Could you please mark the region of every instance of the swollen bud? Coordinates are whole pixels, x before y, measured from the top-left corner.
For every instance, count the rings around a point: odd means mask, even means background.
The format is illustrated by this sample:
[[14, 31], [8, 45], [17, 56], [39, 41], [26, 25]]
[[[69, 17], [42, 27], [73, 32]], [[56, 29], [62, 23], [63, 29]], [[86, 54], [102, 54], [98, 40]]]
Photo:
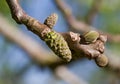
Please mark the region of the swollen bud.
[[104, 67], [107, 66], [108, 62], [108, 59], [105, 55], [101, 54], [100, 56], [95, 59], [96, 64], [100, 67]]
[[99, 33], [96, 31], [92, 31], [94, 30], [90, 31], [86, 33], [83, 35], [84, 39], [86, 42], [87, 43], [91, 43], [96, 41], [99, 36]]
[[52, 29], [56, 23], [58, 19], [58, 15], [55, 13], [52, 14], [46, 18], [46, 21], [45, 19], [44, 24], [48, 26], [48, 27]]

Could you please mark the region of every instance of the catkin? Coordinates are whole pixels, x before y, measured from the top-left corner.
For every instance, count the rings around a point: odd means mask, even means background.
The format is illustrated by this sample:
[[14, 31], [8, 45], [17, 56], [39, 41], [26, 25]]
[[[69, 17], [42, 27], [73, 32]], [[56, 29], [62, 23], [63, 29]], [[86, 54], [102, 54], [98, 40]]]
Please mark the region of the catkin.
[[49, 47], [54, 51], [54, 53], [64, 60], [68, 62], [72, 59], [71, 52], [66, 41], [64, 39], [60, 34], [55, 32], [56, 31], [51, 30], [53, 31], [47, 33], [44, 37], [44, 40]]
[[56, 23], [58, 19], [58, 15], [55, 13], [52, 14], [46, 18], [46, 21], [45, 19], [44, 24], [48, 26], [48, 27], [52, 29]]

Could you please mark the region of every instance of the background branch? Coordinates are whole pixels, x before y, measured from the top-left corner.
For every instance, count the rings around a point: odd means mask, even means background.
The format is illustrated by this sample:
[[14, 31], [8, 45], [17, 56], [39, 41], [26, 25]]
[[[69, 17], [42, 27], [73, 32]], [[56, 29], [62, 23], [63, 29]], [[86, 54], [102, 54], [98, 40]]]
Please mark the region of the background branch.
[[[90, 84], [88, 83], [84, 80], [82, 78], [78, 77], [70, 71], [64, 66], [60, 66], [56, 68], [55, 71], [55, 75], [62, 79], [65, 79], [63, 80], [69, 84]], [[62, 74], [61, 75], [61, 73], [62, 73]]]
[[112, 55], [108, 55], [110, 56], [108, 57], [110, 62], [109, 63], [107, 68], [106, 69], [114, 72], [118, 75], [120, 76], [120, 57], [117, 56], [113, 54], [110, 54]]
[[86, 16], [86, 20], [87, 24], [91, 25], [93, 21], [93, 20], [98, 12], [99, 12], [100, 8], [102, 4], [103, 0], [93, 0], [93, 3], [91, 8], [88, 12]]

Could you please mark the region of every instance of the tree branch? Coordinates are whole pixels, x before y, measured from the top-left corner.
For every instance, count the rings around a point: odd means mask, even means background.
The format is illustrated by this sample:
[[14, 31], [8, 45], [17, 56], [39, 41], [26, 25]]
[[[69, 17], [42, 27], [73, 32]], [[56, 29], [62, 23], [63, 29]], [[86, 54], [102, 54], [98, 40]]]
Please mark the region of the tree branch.
[[77, 31], [82, 32], [86, 32], [92, 29], [96, 29], [95, 30], [98, 31], [103, 34], [107, 35], [109, 43], [110, 42], [114, 42], [119, 43], [120, 41], [120, 35], [118, 34], [119, 35], [114, 35], [98, 30], [97, 29], [98, 28], [95, 28], [89, 25], [82, 21], [78, 21], [74, 16], [75, 15], [73, 15], [71, 10], [65, 2], [62, 1], [64, 0], [54, 0], [54, 1], [56, 5], [60, 10], [64, 16], [66, 20], [68, 23], [69, 26], [70, 24], [70, 28], [71, 27]]

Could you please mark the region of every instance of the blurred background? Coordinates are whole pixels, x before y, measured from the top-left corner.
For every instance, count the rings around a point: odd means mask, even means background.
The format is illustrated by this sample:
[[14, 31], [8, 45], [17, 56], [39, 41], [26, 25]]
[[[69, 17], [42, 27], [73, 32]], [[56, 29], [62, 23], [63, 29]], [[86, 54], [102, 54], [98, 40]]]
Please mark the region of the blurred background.
[[[12, 40], [7, 38], [0, 32], [0, 84], [69, 84], [69, 83], [62, 79], [56, 76], [53, 70], [46, 66], [42, 67], [33, 62], [28, 53], [13, 41]], [[94, 2], [97, 1], [101, 4], [100, 5], [99, 11], [97, 11], [94, 17], [88, 24], [89, 24], [98, 29], [115, 35], [120, 34], [120, 0], [68, 0], [64, 0], [69, 6], [70, 7], [72, 11], [74, 16], [79, 20], [86, 21], [87, 24], [86, 16], [87, 17], [89, 13], [88, 13], [93, 5]], [[104, 68], [101, 68], [96, 65], [94, 61], [86, 59], [82, 60], [78, 60], [65, 65], [70, 72], [75, 75], [78, 79], [79, 80], [81, 80], [85, 82], [85, 84], [120, 84], [120, 72], [116, 70], [112, 70]], [[59, 32], [63, 32], [70, 31], [70, 29], [62, 13], [57, 7], [54, 1], [55, 0], [19, 0], [22, 7], [26, 12], [29, 15], [37, 19], [41, 22], [43, 23], [47, 16], [48, 16], [52, 13], [57, 13], [59, 17], [58, 21], [54, 28], [55, 30]], [[38, 36], [27, 30], [27, 28], [23, 25], [18, 25], [12, 18], [8, 7], [5, 1], [6, 0], [0, 0], [0, 14], [4, 15], [8, 20], [10, 24], [21, 30], [23, 32], [39, 43], [43, 47], [45, 52], [51, 52], [49, 48], [46, 45]], [[120, 47], [120, 42], [107, 42], [106, 47], [105, 53], [109, 56], [113, 56], [115, 58], [117, 57], [119, 60], [120, 51], [119, 53]], [[79, 83], [75, 83], [73, 84], [77, 84]]]

